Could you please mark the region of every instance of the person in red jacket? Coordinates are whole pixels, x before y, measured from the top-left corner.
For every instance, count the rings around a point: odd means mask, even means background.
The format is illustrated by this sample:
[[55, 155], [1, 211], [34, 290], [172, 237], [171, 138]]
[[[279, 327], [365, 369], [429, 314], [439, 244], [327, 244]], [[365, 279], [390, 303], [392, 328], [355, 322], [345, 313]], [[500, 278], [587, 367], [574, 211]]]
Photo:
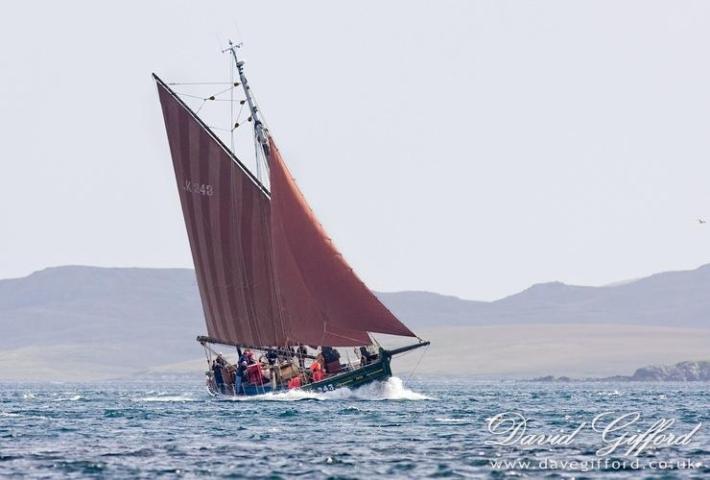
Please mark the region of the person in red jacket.
[[313, 382], [317, 382], [324, 379], [325, 376], [321, 365], [320, 361], [316, 360], [311, 364], [310, 368], [312, 375], [312, 380]]
[[301, 380], [300, 375], [293, 377], [288, 383], [288, 390], [293, 389], [300, 388], [302, 384], [301, 385]]

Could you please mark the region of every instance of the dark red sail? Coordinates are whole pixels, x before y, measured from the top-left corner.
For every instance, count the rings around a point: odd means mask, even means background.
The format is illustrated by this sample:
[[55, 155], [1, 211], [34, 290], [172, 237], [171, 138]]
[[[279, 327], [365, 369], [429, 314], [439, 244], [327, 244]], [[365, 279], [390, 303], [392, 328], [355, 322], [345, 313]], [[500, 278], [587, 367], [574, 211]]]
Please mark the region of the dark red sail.
[[250, 173], [168, 87], [156, 78], [182, 206], [192, 253], [209, 336], [223, 343], [255, 345], [284, 345], [288, 338], [278, 310], [271, 264], [270, 229], [270, 202], [266, 191]]
[[361, 345], [368, 343], [367, 332], [374, 332], [406, 336], [416, 336], [388, 310], [356, 275], [332, 242], [308, 205], [287, 168], [275, 143], [271, 139], [269, 157], [271, 196], [271, 222], [274, 274], [280, 303], [290, 326], [290, 334], [297, 338], [307, 333], [308, 343], [332, 345]]

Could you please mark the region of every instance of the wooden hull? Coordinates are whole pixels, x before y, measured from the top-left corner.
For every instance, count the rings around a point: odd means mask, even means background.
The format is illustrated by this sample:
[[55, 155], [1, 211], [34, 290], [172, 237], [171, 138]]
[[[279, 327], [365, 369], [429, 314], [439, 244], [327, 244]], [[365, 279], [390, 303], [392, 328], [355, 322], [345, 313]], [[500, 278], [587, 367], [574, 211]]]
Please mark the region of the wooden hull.
[[[312, 392], [322, 392], [333, 391], [340, 388], [347, 388], [354, 389], [373, 382], [387, 380], [392, 374], [390, 364], [391, 356], [384, 352], [378, 359], [367, 365], [352, 370], [348, 370], [328, 377], [318, 382], [314, 382], [300, 387], [299, 390]], [[250, 396], [289, 391], [284, 387], [272, 388], [272, 384], [256, 385], [245, 385], [239, 395], [234, 391], [234, 385], [225, 385], [221, 392], [213, 383], [208, 381], [208, 391], [213, 395], [238, 396]]]

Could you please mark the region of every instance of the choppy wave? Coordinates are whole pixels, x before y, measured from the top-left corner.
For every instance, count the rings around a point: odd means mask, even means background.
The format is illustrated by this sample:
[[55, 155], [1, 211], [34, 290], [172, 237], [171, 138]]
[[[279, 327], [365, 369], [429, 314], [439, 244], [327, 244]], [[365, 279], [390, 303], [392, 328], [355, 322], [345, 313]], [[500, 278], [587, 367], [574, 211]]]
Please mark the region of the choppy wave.
[[612, 391], [603, 391], [597, 392], [597, 395], [604, 396], [620, 396], [621, 394], [622, 393], [618, 390], [614, 390]]
[[200, 400], [190, 395], [155, 395], [157, 396], [136, 397], [131, 399], [135, 402], [192, 402]]
[[53, 398], [53, 401], [60, 402], [65, 402], [69, 401], [70, 402], [83, 400], [85, 398], [81, 396], [83, 395], [75, 394], [76, 395], [66, 396], [59, 396], [55, 398]]
[[465, 423], [469, 422], [469, 420], [460, 418], [440, 417], [433, 419], [437, 422], [446, 423], [453, 423], [451, 424], [460, 423]]

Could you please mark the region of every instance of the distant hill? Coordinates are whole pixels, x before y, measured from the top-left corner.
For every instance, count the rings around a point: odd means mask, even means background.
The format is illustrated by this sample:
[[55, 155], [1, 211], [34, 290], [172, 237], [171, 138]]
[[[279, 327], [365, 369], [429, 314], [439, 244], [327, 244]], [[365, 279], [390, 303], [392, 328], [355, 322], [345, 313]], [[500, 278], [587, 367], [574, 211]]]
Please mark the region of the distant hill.
[[695, 362], [691, 361], [687, 361], [672, 365], [650, 366], [637, 369], [630, 379], [636, 381], [710, 381], [710, 361], [705, 361]]
[[[0, 378], [56, 378], [65, 376], [82, 378], [120, 376], [172, 364], [180, 365], [201, 355], [194, 337], [205, 332], [194, 272], [188, 269], [107, 268], [67, 266], [45, 269], [23, 278], [0, 280]], [[612, 325], [629, 338], [640, 338], [652, 327], [658, 327], [654, 342], [659, 342], [667, 334], [681, 343], [685, 329], [710, 330], [710, 264], [691, 271], [664, 273], [622, 284], [600, 287], [582, 287], [553, 283], [535, 285], [520, 293], [492, 302], [471, 301], [427, 292], [377, 293], [383, 302], [408, 325], [438, 341], [431, 354], [439, 363], [439, 371], [449, 371], [443, 367], [454, 350], [458, 356], [471, 354], [465, 342], [454, 349], [455, 340], [462, 342], [466, 335], [477, 336], [479, 356], [496, 354], [504, 345], [494, 352], [486, 352], [485, 347], [506, 340], [512, 333], [525, 330], [528, 336], [544, 331], [539, 325], [566, 325], [572, 333], [574, 325], [603, 325], [608, 335]], [[480, 359], [466, 367], [478, 373], [527, 372], [531, 361], [512, 361], [510, 368], [502, 368], [507, 358], [502, 358], [488, 364]], [[657, 355], [644, 357], [644, 362], [623, 367], [627, 370], [649, 363], [687, 360], [662, 354], [683, 350], [683, 344], [658, 344], [654, 348]], [[692, 353], [697, 356], [708, 351], [699, 346]], [[482, 343], [480, 337], [485, 331], [491, 338]], [[546, 349], [565, 351], [563, 344], [557, 349], [547, 344]], [[695, 332], [695, 341], [705, 338]], [[555, 333], [560, 342], [570, 343]], [[451, 345], [448, 351], [434, 351]]]
[[378, 295], [388, 307], [410, 325], [417, 326], [440, 325], [483, 325], [563, 323], [647, 325], [710, 328], [710, 265], [705, 265], [695, 270], [661, 273], [637, 280], [602, 287], [571, 286], [558, 282], [536, 284], [521, 292], [493, 302], [472, 301], [425, 292], [378, 293]]
[[640, 368], [635, 371], [632, 375], [595, 378], [573, 379], [566, 376], [557, 378], [551, 375], [533, 379], [530, 381], [557, 382], [584, 381], [630, 381], [653, 382], [691, 382], [702, 381], [706, 382], [710, 381], [710, 361], [685, 361], [672, 365], [653, 365]]

